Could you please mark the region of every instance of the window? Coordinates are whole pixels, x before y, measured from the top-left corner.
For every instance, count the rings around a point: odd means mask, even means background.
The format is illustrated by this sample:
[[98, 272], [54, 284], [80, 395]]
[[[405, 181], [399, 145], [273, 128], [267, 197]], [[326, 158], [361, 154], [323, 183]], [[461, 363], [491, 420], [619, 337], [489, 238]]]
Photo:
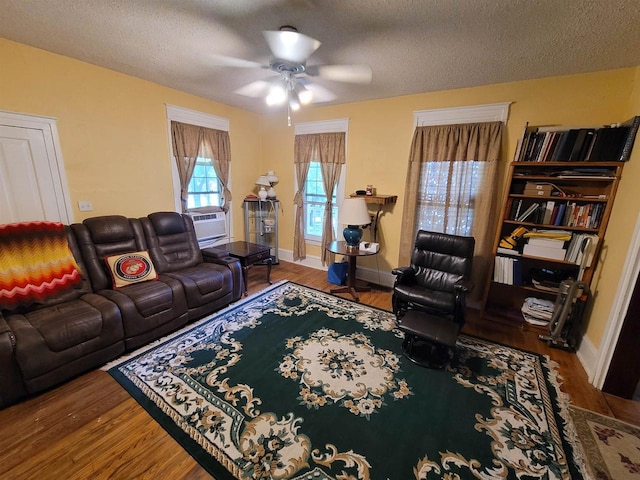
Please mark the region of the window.
[[221, 206], [220, 184], [210, 159], [198, 157], [194, 169], [188, 188], [188, 196], [187, 205], [188, 209], [212, 206]]
[[[469, 161], [450, 162], [444, 161], [435, 161], [431, 162], [423, 162], [420, 167], [420, 180], [417, 195], [417, 202], [414, 238], [417, 231], [421, 229], [451, 234], [467, 236], [472, 235], [472, 230], [477, 198], [481, 191], [489, 174], [487, 162]], [[414, 112], [415, 127], [498, 121], [506, 122], [509, 103], [493, 104], [419, 111]]]
[[[303, 227], [305, 240], [312, 243], [320, 243], [322, 239], [322, 233], [325, 205], [327, 200], [324, 191], [320, 162], [312, 161], [309, 166], [305, 187], [303, 203], [304, 215]], [[337, 132], [345, 132], [348, 138], [348, 119], [337, 119], [335, 120], [321, 121], [295, 124], [295, 135]], [[345, 196], [345, 184], [346, 168], [343, 164], [338, 182], [332, 196], [332, 225], [335, 238], [339, 238], [339, 208], [342, 200]], [[299, 187], [296, 182], [296, 190]]]
[[416, 232], [421, 229], [457, 235], [470, 236], [472, 232], [475, 205], [475, 201], [484, 176], [486, 162], [469, 161], [465, 162], [426, 162], [422, 164], [420, 176], [420, 188], [418, 194], [418, 205], [416, 215]]
[[[169, 147], [171, 154], [171, 169], [173, 180], [173, 186], [175, 211], [181, 212], [182, 208], [180, 179], [173, 154], [171, 128], [171, 121], [184, 123], [229, 132], [230, 124], [228, 119], [172, 105], [166, 105]], [[187, 209], [210, 206], [220, 206], [222, 202], [222, 188], [209, 158], [199, 157], [188, 187]], [[231, 218], [233, 205], [229, 202], [229, 218]], [[231, 168], [230, 166], [228, 180], [231, 184]]]
[[[324, 192], [321, 168], [319, 162], [311, 162], [309, 168], [305, 189], [304, 206], [304, 216], [305, 220], [304, 225], [306, 239], [320, 241], [322, 236], [323, 223], [325, 206], [327, 199]], [[337, 187], [335, 187], [331, 201], [333, 205], [332, 214], [334, 236], [337, 235], [338, 216], [337, 197], [336, 195]]]

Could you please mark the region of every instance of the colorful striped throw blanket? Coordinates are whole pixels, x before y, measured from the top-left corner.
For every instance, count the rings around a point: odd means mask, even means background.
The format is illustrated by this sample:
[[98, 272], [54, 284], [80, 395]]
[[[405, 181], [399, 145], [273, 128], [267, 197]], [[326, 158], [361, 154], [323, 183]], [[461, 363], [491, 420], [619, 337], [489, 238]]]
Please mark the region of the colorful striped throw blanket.
[[80, 270], [70, 250], [64, 226], [60, 223], [44, 222], [29, 222], [0, 225], [0, 309], [12, 309], [42, 301], [51, 296], [73, 287], [81, 282]]

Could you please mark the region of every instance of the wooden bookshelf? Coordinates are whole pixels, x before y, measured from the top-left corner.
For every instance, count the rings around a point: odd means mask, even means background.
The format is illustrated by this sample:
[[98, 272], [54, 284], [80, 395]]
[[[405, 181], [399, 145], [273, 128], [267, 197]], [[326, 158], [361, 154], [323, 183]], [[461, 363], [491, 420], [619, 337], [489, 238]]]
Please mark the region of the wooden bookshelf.
[[[533, 279], [539, 284], [540, 279], [551, 272], [555, 272], [554, 278], [568, 278], [579, 279], [590, 286], [595, 270], [625, 162], [593, 162], [515, 161], [509, 164], [504, 195], [494, 242], [494, 266], [496, 256], [506, 256], [499, 249], [502, 240], [508, 237], [520, 226], [530, 232], [544, 230], [555, 232], [565, 231], [571, 233], [571, 240], [565, 242], [564, 247], [583, 242], [586, 237], [593, 243], [597, 238], [597, 243], [590, 253], [593, 259], [587, 264], [581, 260], [585, 257], [578, 252], [579, 258], [550, 258], [543, 255], [529, 255], [521, 253], [527, 240], [522, 236], [515, 243], [515, 262], [519, 262], [518, 271], [496, 280], [495, 268], [491, 270], [481, 309], [488, 317], [501, 317], [507, 321], [520, 323], [532, 329], [540, 328], [525, 323], [520, 310], [526, 298], [533, 297], [555, 301], [558, 292], [535, 287]], [[536, 203], [540, 205], [527, 217], [522, 219], [523, 212]], [[543, 193], [531, 189], [535, 185], [546, 185], [540, 188]], [[559, 218], [562, 205], [563, 211]]]

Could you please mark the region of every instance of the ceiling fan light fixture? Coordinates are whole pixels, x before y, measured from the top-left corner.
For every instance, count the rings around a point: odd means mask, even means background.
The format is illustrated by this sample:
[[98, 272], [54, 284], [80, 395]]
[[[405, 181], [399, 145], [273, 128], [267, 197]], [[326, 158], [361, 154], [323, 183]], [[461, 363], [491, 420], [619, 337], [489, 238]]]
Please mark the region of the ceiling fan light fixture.
[[300, 110], [301, 104], [300, 100], [298, 96], [298, 95], [295, 90], [291, 90], [290, 94], [289, 95], [289, 105], [291, 109], [291, 110], [296, 111]]
[[268, 106], [282, 105], [286, 101], [287, 97], [287, 93], [282, 85], [276, 85], [271, 86], [265, 100]]
[[281, 30], [280, 37], [282, 41], [283, 44], [289, 47], [293, 46], [298, 42], [300, 33], [298, 35], [297, 31], [287, 30]]
[[307, 105], [311, 103], [313, 99], [313, 93], [308, 89], [302, 85], [298, 84], [297, 84], [296, 88], [296, 92], [300, 102], [303, 105]]

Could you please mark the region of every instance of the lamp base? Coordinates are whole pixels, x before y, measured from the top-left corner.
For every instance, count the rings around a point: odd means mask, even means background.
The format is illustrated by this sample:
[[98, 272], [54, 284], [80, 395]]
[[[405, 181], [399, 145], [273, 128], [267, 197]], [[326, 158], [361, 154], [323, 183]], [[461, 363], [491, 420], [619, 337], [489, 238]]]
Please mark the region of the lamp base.
[[363, 234], [362, 230], [359, 226], [355, 225], [348, 225], [343, 231], [343, 235], [345, 239], [347, 246], [358, 247]]
[[259, 191], [258, 190], [258, 195], [261, 201], [262, 199], [263, 201], [267, 199], [267, 191], [263, 188], [265, 187], [261, 187]]

